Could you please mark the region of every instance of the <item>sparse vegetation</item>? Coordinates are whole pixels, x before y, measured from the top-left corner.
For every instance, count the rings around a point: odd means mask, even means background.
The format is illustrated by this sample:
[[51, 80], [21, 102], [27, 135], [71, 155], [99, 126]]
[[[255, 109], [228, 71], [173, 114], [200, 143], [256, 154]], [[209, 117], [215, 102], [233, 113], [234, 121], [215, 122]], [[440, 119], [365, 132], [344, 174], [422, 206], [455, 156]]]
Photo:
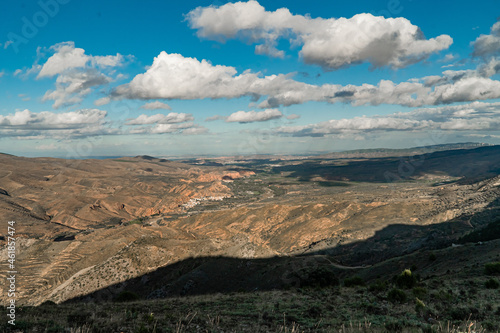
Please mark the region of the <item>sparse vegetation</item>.
[[347, 287], [364, 286], [365, 284], [364, 280], [361, 277], [357, 276], [353, 276], [355, 277], [346, 278], [344, 281], [344, 286]]
[[[120, 332], [234, 332], [311, 332], [325, 333], [342, 332], [349, 333], [397, 331], [412, 332], [466, 332], [469, 328], [479, 332], [494, 331], [497, 326], [494, 313], [489, 317], [485, 316], [485, 309], [465, 306], [446, 306], [440, 313], [441, 319], [429, 323], [426, 318], [435, 316], [428, 303], [416, 298], [410, 301], [406, 292], [399, 289], [390, 289], [387, 299], [391, 301], [387, 305], [364, 288], [356, 292], [349, 288], [337, 288], [325, 287], [286, 291], [273, 291], [258, 293], [234, 293], [228, 296], [222, 294], [149, 300], [133, 301], [125, 303], [73, 303], [35, 307], [23, 307], [20, 315], [22, 319], [16, 329], [22, 329], [24, 333], [45, 332], [95, 332], [99, 333]], [[10, 332], [7, 324], [1, 324], [0, 331]]]
[[485, 282], [485, 287], [489, 289], [498, 289], [500, 287], [500, 283], [496, 280], [494, 279], [490, 279]]
[[495, 263], [490, 263], [486, 264], [484, 270], [486, 275], [500, 275], [500, 262], [493, 262]]
[[500, 238], [500, 219], [490, 223], [486, 226], [479, 230], [475, 230], [460, 238], [458, 242], [460, 243], [475, 242], [481, 242], [488, 241]]
[[390, 290], [387, 296], [388, 300], [393, 303], [405, 303], [407, 299], [407, 294], [402, 290], [396, 288], [392, 288], [394, 289]]
[[410, 289], [414, 287], [417, 283], [417, 279], [410, 269], [405, 269], [401, 274], [395, 277], [395, 281], [397, 286], [400, 288]]

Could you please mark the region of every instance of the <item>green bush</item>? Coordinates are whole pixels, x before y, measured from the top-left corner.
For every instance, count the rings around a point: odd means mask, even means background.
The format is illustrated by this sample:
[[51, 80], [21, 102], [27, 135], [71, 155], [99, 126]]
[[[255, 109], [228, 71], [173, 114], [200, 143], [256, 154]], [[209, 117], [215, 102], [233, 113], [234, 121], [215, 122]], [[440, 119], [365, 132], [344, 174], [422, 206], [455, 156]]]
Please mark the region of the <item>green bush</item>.
[[427, 288], [423, 287], [414, 287], [412, 291], [413, 295], [418, 298], [422, 299], [426, 298], [428, 293]]
[[449, 314], [450, 318], [457, 321], [464, 320], [471, 318], [471, 313], [469, 308], [465, 307], [461, 306], [463, 307], [457, 307], [450, 309]]
[[396, 285], [400, 288], [404, 288], [409, 289], [413, 288], [416, 285], [417, 281], [416, 277], [412, 273], [410, 269], [405, 269], [402, 273], [395, 278]]
[[385, 329], [389, 331], [390, 332], [400, 332], [402, 331], [404, 327], [404, 323], [399, 322], [399, 321], [394, 320], [386, 323], [385, 324]]
[[344, 281], [344, 285], [345, 287], [364, 286], [365, 284], [364, 280], [361, 277], [357, 276], [353, 276], [355, 277], [347, 278]]
[[437, 259], [437, 255], [436, 257], [435, 253], [431, 252], [429, 255], [428, 259], [430, 260], [428, 261], [435, 261]]
[[384, 281], [376, 280], [374, 283], [370, 284], [369, 289], [369, 291], [374, 292], [382, 292], [386, 290], [387, 288], [387, 283]]
[[422, 301], [418, 298], [416, 298], [415, 301], [415, 311], [418, 313], [420, 313], [424, 311], [426, 307], [424, 302]]
[[388, 294], [388, 300], [393, 303], [405, 303], [407, 299], [407, 297], [406, 293], [402, 290], [395, 288], [393, 288]]
[[485, 287], [488, 289], [496, 289], [500, 287], [500, 283], [497, 280], [493, 279], [489, 279], [489, 280], [485, 282]]
[[496, 262], [492, 263], [489, 263], [485, 265], [485, 269], [484, 270], [485, 274], [490, 275], [499, 275], [500, 273], [500, 262]]

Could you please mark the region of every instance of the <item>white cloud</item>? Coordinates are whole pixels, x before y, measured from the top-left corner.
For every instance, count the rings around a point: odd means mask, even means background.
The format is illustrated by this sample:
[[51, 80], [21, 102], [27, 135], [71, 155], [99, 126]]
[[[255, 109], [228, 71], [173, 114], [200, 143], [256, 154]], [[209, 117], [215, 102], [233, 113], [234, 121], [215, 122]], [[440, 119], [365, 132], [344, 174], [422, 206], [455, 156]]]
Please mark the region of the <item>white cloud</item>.
[[112, 55], [104, 56], [90, 56], [90, 60], [91, 62], [94, 66], [103, 67], [117, 67], [122, 65], [124, 60], [124, 58], [121, 54], [117, 53], [117, 55], [113, 56]]
[[99, 99], [95, 101], [94, 100], [94, 105], [99, 106], [105, 105], [110, 103], [111, 101], [112, 100], [108, 97], [103, 97]]
[[286, 75], [274, 75], [263, 77], [258, 73], [246, 71], [239, 75], [234, 67], [219, 65], [213, 65], [206, 60], [198, 60], [194, 58], [184, 57], [179, 54], [169, 54], [163, 51], [155, 58], [151, 67], [143, 74], [137, 75], [130, 83], [117, 87], [111, 96], [120, 97], [135, 99], [172, 99], [237, 98], [243, 96], [259, 96], [288, 91], [289, 89], [300, 90], [306, 89], [309, 85], [292, 80]]
[[291, 114], [286, 117], [288, 120], [293, 120], [298, 119], [302, 116], [295, 114]]
[[123, 57], [120, 53], [114, 56], [93, 56], [85, 54], [85, 50], [80, 48], [76, 48], [73, 41], [56, 44], [50, 47], [50, 50], [55, 52], [45, 63], [38, 74], [37, 78], [52, 77], [62, 73], [69, 69], [80, 68], [84, 68], [90, 61], [93, 67], [97, 66], [102, 67], [113, 67], [120, 66], [123, 62]]
[[145, 126], [131, 129], [129, 132], [131, 134], [159, 134], [180, 133], [192, 135], [199, 134], [203, 134], [209, 132], [206, 128], [195, 124], [191, 122], [186, 123], [178, 123], [172, 124], [168, 123], [164, 124], [156, 124], [153, 126]]
[[0, 127], [7, 128], [16, 128], [16, 127], [44, 129], [67, 128], [83, 127], [89, 124], [93, 124], [100, 123], [106, 116], [106, 111], [95, 109], [84, 109], [77, 111], [62, 113], [55, 113], [46, 111], [35, 113], [27, 109], [25, 110], [16, 112], [5, 116], [0, 115]]
[[194, 127], [188, 128], [182, 131], [182, 134], [187, 135], [196, 135], [205, 134], [209, 132], [210, 131], [206, 128], [201, 126], [198, 126]]
[[490, 35], [486, 35], [482, 34], [474, 41], [470, 43], [473, 48], [472, 56], [487, 56], [496, 55], [500, 54], [500, 22], [496, 22], [491, 28]]
[[274, 43], [269, 42], [264, 44], [256, 45], [255, 49], [255, 53], [261, 55], [267, 55], [271, 57], [279, 58], [284, 59], [285, 55], [284, 51], [280, 50], [279, 50], [275, 47]]
[[126, 132], [128, 133], [133, 134], [163, 134], [174, 133], [191, 135], [203, 134], [209, 132], [206, 128], [193, 123], [194, 118], [191, 114], [170, 112], [168, 115], [160, 114], [152, 115], [150, 116], [143, 114], [134, 119], [129, 119], [124, 125], [134, 126]]
[[129, 120], [125, 125], [136, 125], [159, 124], [166, 124], [179, 123], [186, 122], [194, 120], [194, 118], [191, 114], [170, 112], [168, 115], [158, 114], [150, 116], [143, 114], [138, 117], [134, 119]]
[[299, 126], [284, 126], [276, 128], [275, 132], [280, 135], [305, 136], [319, 136], [345, 134], [349, 134], [354, 135], [377, 131], [378, 132], [396, 131], [427, 132], [432, 130], [475, 131], [496, 131], [500, 130], [500, 103], [494, 103], [474, 102], [468, 104], [419, 109], [408, 112], [400, 112], [384, 116], [358, 117], [349, 119], [331, 120], [309, 125]]
[[[108, 84], [113, 80], [111, 77], [115, 72], [114, 67], [123, 65], [124, 58], [121, 54], [105, 56], [94, 56], [86, 54], [84, 49], [76, 48], [74, 42], [69, 41], [53, 45], [48, 50], [53, 53], [43, 65], [37, 64], [44, 56], [42, 48], [37, 48], [37, 59], [31, 68], [23, 70], [19, 69], [15, 71], [14, 75], [22, 78], [26, 78], [31, 74], [38, 73], [37, 79], [57, 77], [55, 90], [50, 90], [46, 92], [41, 101], [54, 100], [53, 107], [57, 109], [61, 107], [79, 103], [88, 95], [92, 92], [94, 87]], [[107, 97], [96, 102], [97, 106], [104, 105]]]
[[58, 113], [47, 111], [36, 113], [26, 109], [22, 111], [18, 111], [13, 114], [5, 115], [0, 115], [0, 137], [16, 137], [30, 139], [37, 139], [50, 137], [57, 139], [65, 140], [73, 138], [98, 135], [117, 134], [117, 130], [105, 126], [106, 111], [95, 109], [84, 109], [72, 112]]
[[242, 111], [238, 111], [234, 113], [227, 117], [226, 122], [237, 122], [242, 123], [259, 122], [266, 121], [283, 117], [283, 114], [279, 110], [275, 109], [268, 109], [261, 111], [247, 111], [249, 112]]
[[219, 115], [216, 115], [208, 117], [204, 120], [207, 122], [215, 121], [219, 120], [223, 120], [227, 119], [227, 117]]
[[326, 102], [331, 104], [340, 102], [355, 105], [370, 105], [390, 104], [414, 107], [500, 98], [499, 82], [488, 77], [500, 72], [500, 61], [493, 59], [478, 66], [477, 70], [445, 71], [440, 75], [411, 79], [406, 82], [396, 83], [389, 80], [381, 80], [378, 84], [346, 85], [331, 84], [315, 85], [303, 83], [292, 79], [292, 74], [284, 74], [264, 76], [248, 71], [238, 74], [234, 67], [218, 65], [213, 65], [207, 61], [184, 57], [179, 54], [169, 54], [162, 52], [154, 60], [153, 65], [143, 74], [137, 75], [130, 83], [119, 86], [111, 93], [111, 98], [150, 99], [204, 99], [237, 98], [249, 95], [254, 101], [258, 101], [263, 95], [268, 97], [257, 105], [260, 109], [268, 109], [314, 101]]
[[306, 63], [319, 65], [328, 70], [333, 70], [365, 62], [371, 63], [373, 67], [390, 66], [394, 68], [400, 68], [425, 59], [431, 54], [449, 48], [453, 39], [447, 35], [442, 35], [426, 40], [420, 29], [405, 18], [386, 18], [365, 13], [356, 15], [351, 18], [312, 18], [308, 16], [294, 15], [286, 8], [281, 8], [274, 11], [267, 11], [256, 1], [243, 2], [230, 3], [220, 6], [199, 7], [186, 14], [191, 28], [196, 29], [199, 37], [223, 41], [229, 39], [241, 39], [255, 43], [261, 43], [256, 46], [256, 53], [270, 55], [276, 57], [283, 57], [284, 53], [275, 47], [279, 38], [287, 38], [292, 45], [302, 45], [300, 55]]
[[3, 70], [1, 71], [0, 72], [0, 78], [1, 78], [5, 75], [5, 71]]
[[31, 100], [31, 96], [30, 98], [27, 94], [18, 94], [18, 97], [22, 99], [22, 101], [27, 101]]
[[458, 58], [458, 55], [457, 55], [450, 53], [448, 54], [446, 54], [443, 58], [438, 61], [440, 62], [450, 62]]
[[55, 54], [50, 57], [45, 63], [38, 74], [37, 78], [52, 77], [63, 72], [68, 69], [85, 67], [90, 58], [87, 54], [86, 56], [84, 49], [74, 47], [74, 42], [63, 42], [50, 47], [51, 50], [55, 51]]
[[72, 70], [66, 71], [58, 76], [56, 80], [56, 89], [47, 91], [41, 101], [54, 100], [53, 107], [57, 109], [61, 107], [79, 103], [83, 100], [83, 98], [92, 92], [92, 87], [96, 86], [105, 85], [113, 80], [95, 69], [91, 68], [84, 70]]
[[167, 104], [159, 101], [155, 101], [155, 102], [146, 103], [145, 105], [141, 106], [141, 109], [152, 110], [162, 109], [171, 110], [171, 107]]

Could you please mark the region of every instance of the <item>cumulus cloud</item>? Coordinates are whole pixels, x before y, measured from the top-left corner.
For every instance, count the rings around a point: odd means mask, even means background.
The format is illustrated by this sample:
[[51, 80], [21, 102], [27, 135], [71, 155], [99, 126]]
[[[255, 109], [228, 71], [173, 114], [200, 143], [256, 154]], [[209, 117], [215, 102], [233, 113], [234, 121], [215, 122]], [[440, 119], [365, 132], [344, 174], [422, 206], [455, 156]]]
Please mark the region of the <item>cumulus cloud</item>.
[[124, 125], [128, 125], [133, 127], [128, 129], [127, 133], [134, 134], [161, 134], [176, 133], [188, 135], [194, 135], [207, 133], [208, 129], [202, 126], [193, 123], [194, 118], [191, 114], [170, 112], [168, 115], [160, 114], [152, 115], [150, 116], [143, 114], [134, 119], [129, 119]]
[[186, 122], [194, 120], [194, 117], [190, 114], [182, 113], [178, 113], [172, 112], [167, 115], [159, 114], [154, 115], [150, 116], [143, 114], [138, 117], [134, 119], [129, 120], [125, 125], [136, 125], [157, 124], [164, 124], [179, 123]]
[[482, 34], [474, 41], [470, 43], [473, 48], [472, 56], [482, 56], [500, 55], [500, 22], [496, 22], [491, 28], [489, 36]]
[[206, 128], [195, 124], [191, 122], [186, 123], [166, 124], [156, 124], [153, 126], [145, 126], [134, 128], [129, 131], [130, 134], [160, 134], [179, 133], [192, 135], [199, 134], [203, 134], [209, 132]]
[[96, 86], [105, 85], [113, 80], [95, 69], [91, 68], [85, 70], [77, 71], [75, 70], [67, 71], [63, 74], [58, 75], [56, 82], [56, 89], [47, 91], [41, 101], [54, 100], [53, 107], [57, 109], [61, 107], [76, 104], [82, 101], [84, 97], [92, 92], [92, 87]]
[[365, 13], [356, 15], [351, 18], [312, 18], [308, 16], [294, 15], [286, 8], [281, 8], [274, 11], [268, 11], [256, 1], [230, 3], [220, 6], [198, 7], [187, 14], [187, 19], [191, 28], [196, 29], [199, 37], [215, 40], [240, 39], [260, 44], [256, 45], [256, 53], [279, 57], [284, 57], [284, 52], [276, 49], [277, 39], [287, 38], [292, 45], [301, 45], [300, 55], [305, 63], [319, 65], [328, 71], [366, 62], [371, 63], [373, 67], [389, 66], [395, 68], [401, 68], [425, 59], [432, 54], [448, 48], [452, 43], [452, 38], [447, 35], [441, 35], [427, 40], [420, 29], [405, 18], [386, 18]]
[[219, 120], [223, 120], [227, 119], [227, 117], [219, 115], [216, 115], [208, 117], [204, 120], [207, 122], [215, 121]]
[[243, 96], [252, 96], [256, 97], [281, 92], [285, 92], [291, 89], [298, 90], [304, 89], [309, 85], [292, 80], [286, 75], [274, 75], [262, 77], [259, 73], [253, 73], [248, 70], [237, 76], [237, 70], [232, 66], [214, 65], [204, 59], [200, 61], [196, 58], [184, 57], [179, 54], [169, 54], [163, 51], [154, 59], [152, 66], [143, 74], [139, 74], [129, 83], [117, 87], [111, 95], [116, 98], [124, 97], [134, 99], [172, 99], [237, 98]]
[[60, 74], [69, 69], [78, 68], [84, 68], [90, 62], [94, 68], [96, 66], [105, 67], [114, 67], [119, 66], [123, 63], [124, 57], [120, 54], [113, 56], [93, 56], [85, 54], [85, 50], [80, 48], [76, 48], [73, 41], [56, 44], [50, 47], [51, 51], [55, 52], [45, 63], [38, 74], [37, 78], [52, 77], [58, 74]]
[[205, 134], [209, 132], [210, 131], [206, 128], [202, 126], [196, 125], [196, 126], [185, 129], [182, 132], [182, 134], [187, 135], [196, 135]]
[[150, 99], [205, 99], [237, 98], [248, 95], [255, 103], [263, 96], [267, 97], [256, 105], [262, 109], [269, 109], [314, 101], [333, 103], [350, 103], [354, 105], [370, 105], [391, 104], [415, 107], [500, 98], [499, 82], [489, 77], [500, 72], [500, 62], [494, 58], [480, 65], [474, 70], [454, 71], [448, 70], [439, 75], [413, 79], [398, 84], [388, 80], [382, 80], [376, 84], [348, 85], [328, 84], [318, 85], [308, 84], [294, 80], [292, 74], [284, 74], [264, 76], [247, 70], [239, 74], [234, 67], [219, 65], [212, 65], [209, 61], [183, 57], [179, 54], [169, 54], [163, 51], [154, 60], [152, 65], [145, 73], [137, 75], [131, 82], [117, 87], [111, 94], [111, 98]]
[[171, 110], [171, 107], [167, 104], [159, 101], [155, 101], [155, 102], [146, 103], [145, 105], [141, 106], [141, 109], [152, 110], [162, 109]]
[[95, 109], [84, 109], [77, 111], [62, 113], [55, 113], [47, 111], [38, 113], [34, 113], [27, 109], [6, 116], [0, 115], [0, 127], [18, 127], [41, 128], [55, 128], [82, 127], [91, 124], [101, 122], [106, 116], [106, 111]]
[[276, 119], [283, 117], [283, 115], [280, 110], [274, 109], [268, 109], [261, 111], [247, 111], [249, 112], [242, 111], [238, 111], [232, 114], [226, 118], [226, 122], [237, 122], [241, 123], [260, 122]]
[[94, 100], [94, 105], [99, 106], [105, 105], [110, 103], [111, 102], [111, 98], [107, 97], [103, 97], [99, 99], [95, 101]]
[[400, 112], [384, 116], [358, 117], [347, 119], [331, 120], [309, 125], [297, 126], [284, 126], [276, 128], [275, 132], [280, 135], [293, 136], [309, 136], [313, 137], [329, 135], [350, 134], [365, 134], [371, 132], [403, 131], [407, 132], [410, 131], [414, 132], [421, 131], [439, 130], [468, 131], [496, 131], [500, 130], [500, 103], [494, 103], [474, 102], [468, 104], [417, 109], [410, 112]]
[[18, 97], [22, 99], [22, 101], [27, 101], [31, 100], [31, 97], [26, 94], [18, 94]]
[[299, 119], [300, 117], [300, 115], [295, 114], [291, 114], [286, 117], [288, 120], [292, 120]]
[[[79, 103], [89, 94], [93, 91], [93, 87], [105, 85], [109, 83], [113, 80], [110, 76], [113, 72], [112, 68], [123, 65], [124, 58], [121, 54], [105, 56], [94, 56], [86, 54], [84, 49], [76, 48], [74, 42], [63, 42], [50, 47], [49, 51], [53, 53], [46, 61], [43, 65], [37, 64], [43, 55], [40, 49], [37, 50], [37, 60], [32, 68], [24, 70], [18, 70], [13, 74], [24, 77], [37, 72], [37, 79], [50, 78], [56, 76], [56, 86], [54, 90], [47, 91], [41, 101], [54, 100], [53, 107], [57, 109], [61, 107]], [[103, 101], [96, 101], [97, 106], [104, 105]], [[103, 73], [103, 69], [107, 71], [107, 75]]]
[[42, 136], [64, 139], [94, 135], [99, 135], [117, 133], [117, 131], [105, 126], [105, 117], [108, 115], [106, 111], [95, 109], [84, 109], [76, 111], [61, 113], [57, 113], [46, 111], [36, 113], [27, 109], [22, 111], [18, 111], [13, 114], [5, 115], [0, 115], [0, 137], [10, 136], [17, 137], [31, 137], [36, 138]]

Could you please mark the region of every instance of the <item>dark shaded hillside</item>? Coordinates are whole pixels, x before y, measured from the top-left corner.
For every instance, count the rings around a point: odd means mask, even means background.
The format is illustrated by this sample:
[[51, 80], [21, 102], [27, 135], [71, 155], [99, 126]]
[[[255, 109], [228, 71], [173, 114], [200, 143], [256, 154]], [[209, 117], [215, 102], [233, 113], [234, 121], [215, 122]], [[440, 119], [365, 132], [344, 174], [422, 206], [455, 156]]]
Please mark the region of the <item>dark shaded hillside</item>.
[[272, 168], [274, 172], [291, 172], [290, 177], [298, 177], [304, 181], [308, 181], [317, 175], [329, 180], [343, 181], [390, 182], [415, 178], [428, 174], [446, 175], [452, 177], [460, 177], [469, 181], [476, 181], [500, 174], [500, 146], [488, 146], [472, 149], [461, 149], [435, 152], [427, 154], [404, 157], [375, 158], [367, 160], [349, 161], [342, 165], [328, 164], [320, 160], [305, 161], [298, 165], [289, 165]]
[[[111, 301], [124, 291], [132, 291], [144, 299], [162, 298], [175, 296], [288, 289], [294, 287], [319, 286], [326, 283], [323, 280], [327, 277], [341, 280], [347, 277], [359, 274], [389, 280], [400, 270], [415, 265], [421, 267], [429, 263], [428, 254], [422, 255], [418, 254], [437, 250], [454, 251], [452, 245], [462, 236], [472, 230], [472, 225], [481, 229], [487, 221], [500, 217], [500, 199], [483, 211], [473, 216], [464, 216], [447, 222], [423, 226], [401, 225], [391, 225], [377, 232], [374, 236], [362, 241], [350, 243], [316, 251], [314, 245], [305, 250], [304, 254], [257, 259], [232, 258], [223, 256], [190, 258], [158, 269], [150, 273], [69, 301]], [[442, 263], [440, 270], [460, 270], [464, 267], [454, 266], [459, 262], [476, 262], [479, 256], [485, 256], [483, 261], [487, 262], [487, 254], [473, 247], [475, 254], [461, 253], [461, 257], [448, 259], [457, 259], [456, 263]], [[383, 265], [387, 271], [382, 274], [377, 270], [377, 274], [370, 273], [372, 266], [377, 267]], [[399, 264], [389, 267], [383, 263], [389, 262], [394, 258], [399, 258]], [[430, 275], [434, 273], [420, 269], [422, 275]], [[491, 251], [500, 253], [500, 249], [495, 246]], [[332, 279], [328, 284], [335, 284]], [[314, 244], [319, 247], [325, 244]]]

